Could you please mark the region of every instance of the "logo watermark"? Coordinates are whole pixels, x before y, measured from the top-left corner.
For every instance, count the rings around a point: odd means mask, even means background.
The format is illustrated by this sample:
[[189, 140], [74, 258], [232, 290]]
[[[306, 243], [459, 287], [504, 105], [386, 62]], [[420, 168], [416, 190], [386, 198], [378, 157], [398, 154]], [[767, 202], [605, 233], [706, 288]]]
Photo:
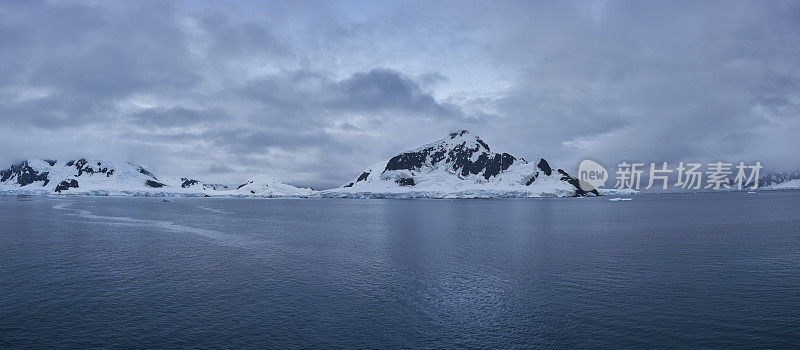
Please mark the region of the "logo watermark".
[[[659, 188], [666, 191], [669, 187], [691, 190], [709, 189], [718, 190], [735, 188], [741, 190], [746, 188], [751, 189], [758, 189], [759, 172], [763, 167], [760, 161], [750, 166], [741, 161], [737, 164], [726, 162], [713, 162], [709, 163], [691, 162], [679, 162], [677, 167], [672, 168], [668, 162], [654, 163], [635, 163], [622, 162], [617, 165], [617, 169], [615, 173], [615, 187], [620, 190], [625, 189], [638, 190], [643, 186], [642, 175], [647, 174], [647, 183], [644, 189]], [[584, 160], [579, 164], [578, 177], [581, 189], [588, 191], [604, 186], [610, 176], [608, 171], [600, 164], [591, 160]], [[675, 182], [670, 184], [671, 178], [675, 178]]]
[[604, 186], [609, 176], [608, 171], [600, 164], [591, 160], [583, 160], [579, 165], [578, 171], [579, 183], [581, 189], [588, 192]]

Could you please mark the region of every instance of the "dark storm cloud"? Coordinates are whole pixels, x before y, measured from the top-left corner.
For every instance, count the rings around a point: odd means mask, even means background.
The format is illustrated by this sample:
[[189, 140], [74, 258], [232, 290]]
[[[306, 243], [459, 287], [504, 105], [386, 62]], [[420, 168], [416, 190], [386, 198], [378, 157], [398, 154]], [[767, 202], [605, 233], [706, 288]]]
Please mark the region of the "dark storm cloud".
[[339, 83], [337, 97], [329, 104], [335, 108], [359, 110], [369, 112], [373, 112], [385, 109], [394, 109], [399, 111], [418, 112], [430, 116], [435, 116], [439, 118], [455, 116], [459, 116], [461, 111], [455, 106], [438, 102], [431, 96], [423, 92], [418, 84], [414, 81], [401, 75], [395, 71], [383, 69], [374, 69], [368, 72], [355, 74], [351, 77]]
[[531, 159], [542, 155], [567, 168], [586, 157], [612, 164], [620, 160], [671, 161], [761, 160], [773, 167], [799, 168], [800, 92], [800, 5], [796, 2], [721, 1], [717, 2], [584, 1], [550, 2], [505, 1], [384, 3], [380, 2], [246, 2], [234, 4], [187, 2], [0, 1], [0, 163], [22, 157], [98, 156], [140, 161], [170, 175], [206, 175], [216, 182], [237, 182], [251, 173], [265, 172], [295, 183], [329, 188], [345, 182], [366, 166], [398, 152], [441, 137], [451, 130], [466, 128], [483, 137], [495, 149]]
[[[436, 117], [441, 118], [462, 117], [461, 109], [453, 105], [440, 103], [420, 89], [419, 84], [395, 71], [384, 69], [374, 69], [367, 72], [360, 72], [340, 81], [335, 81], [319, 73], [299, 72], [289, 72], [250, 82], [239, 94], [252, 100], [260, 106], [248, 118], [249, 122], [264, 125], [259, 128], [227, 128], [212, 130], [202, 135], [203, 138], [240, 155], [265, 153], [268, 148], [280, 148], [286, 150], [311, 147], [350, 153], [355, 146], [324, 131], [342, 113], [356, 113], [367, 118], [377, 118], [368, 125], [378, 125], [385, 116], [407, 119]], [[343, 131], [357, 131], [362, 129], [344, 122], [340, 127]]]
[[366, 72], [357, 72], [342, 81], [334, 81], [323, 74], [303, 71], [291, 72], [252, 81], [240, 93], [262, 104], [270, 111], [276, 111], [296, 117], [313, 117], [336, 112], [359, 112], [371, 115], [386, 111], [403, 113], [403, 117], [433, 117], [437, 118], [462, 117], [462, 111], [455, 105], [439, 102], [429, 94], [423, 91], [418, 83], [396, 71], [385, 69], [373, 69]]

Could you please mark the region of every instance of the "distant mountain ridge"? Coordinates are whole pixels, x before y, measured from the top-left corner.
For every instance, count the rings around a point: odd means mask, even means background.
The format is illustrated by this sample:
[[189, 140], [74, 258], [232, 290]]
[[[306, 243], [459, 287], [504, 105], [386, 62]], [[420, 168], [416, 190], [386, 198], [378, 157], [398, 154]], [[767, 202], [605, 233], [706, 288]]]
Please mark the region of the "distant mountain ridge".
[[140, 165], [126, 162], [112, 162], [82, 158], [64, 161], [45, 159], [31, 159], [14, 164], [0, 172], [0, 194], [69, 194], [92, 195], [149, 196], [278, 197], [388, 198], [472, 198], [596, 196], [600, 194], [588, 184], [581, 182], [562, 169], [556, 168], [543, 158], [537, 158], [532, 162], [505, 152], [497, 153], [481, 138], [462, 129], [439, 140], [396, 155], [363, 170], [351, 181], [338, 188], [320, 191], [292, 186], [266, 175], [254, 176], [237, 185], [208, 184], [191, 177], [158, 177]]
[[124, 162], [111, 162], [81, 158], [63, 162], [47, 159], [33, 159], [20, 162], [0, 171], [0, 193], [17, 194], [72, 194], [97, 195], [158, 196], [251, 196], [274, 197], [296, 197], [309, 196], [314, 192], [310, 189], [296, 187], [281, 182], [273, 178], [262, 176], [252, 177], [236, 188], [218, 184], [205, 184], [198, 180], [189, 178], [159, 178], [140, 165]]
[[758, 180], [759, 188], [768, 189], [800, 189], [800, 170], [794, 170], [796, 171], [778, 172], [770, 173], [763, 176]]
[[471, 134], [466, 129], [450, 134], [445, 138], [409, 151], [403, 152], [385, 161], [377, 163], [361, 172], [356, 178], [337, 189], [322, 191], [322, 196], [341, 197], [400, 197], [404, 198], [427, 197], [540, 197], [563, 196], [598, 196], [597, 190], [585, 191], [579, 185], [579, 180], [574, 178], [562, 169], [555, 169], [543, 158], [530, 162], [507, 153], [493, 153], [488, 144], [479, 137]]

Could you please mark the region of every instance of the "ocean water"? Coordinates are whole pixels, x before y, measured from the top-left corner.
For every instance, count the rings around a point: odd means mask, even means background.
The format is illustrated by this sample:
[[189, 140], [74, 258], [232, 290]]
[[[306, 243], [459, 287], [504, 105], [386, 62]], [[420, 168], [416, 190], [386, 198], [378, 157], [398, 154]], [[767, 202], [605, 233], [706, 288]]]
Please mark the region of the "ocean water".
[[0, 197], [0, 348], [106, 347], [145, 348], [526, 348], [798, 348], [800, 336], [800, 192], [726, 193], [639, 196], [628, 202], [611, 202], [602, 198], [522, 200], [267, 200], [186, 198], [167, 203], [151, 198]]

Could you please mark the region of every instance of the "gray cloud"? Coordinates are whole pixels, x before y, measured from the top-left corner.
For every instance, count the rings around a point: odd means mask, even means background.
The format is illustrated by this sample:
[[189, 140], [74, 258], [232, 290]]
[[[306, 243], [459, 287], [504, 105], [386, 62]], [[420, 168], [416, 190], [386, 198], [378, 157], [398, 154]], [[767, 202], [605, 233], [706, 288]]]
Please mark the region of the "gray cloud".
[[373, 69], [365, 72], [356, 72], [349, 77], [340, 81], [334, 81], [323, 73], [304, 71], [287, 72], [251, 81], [247, 86], [239, 91], [240, 95], [249, 98], [262, 105], [267, 112], [278, 112], [288, 116], [307, 118], [319, 117], [324, 114], [353, 112], [366, 113], [371, 116], [384, 112], [401, 112], [403, 117], [444, 118], [455, 118], [464, 117], [461, 109], [455, 105], [438, 101], [423, 90], [417, 82], [396, 71], [388, 69]]
[[149, 108], [130, 114], [128, 117], [133, 124], [150, 127], [178, 127], [189, 128], [200, 124], [228, 119], [227, 113], [222, 110], [210, 108], [210, 109], [195, 110], [182, 107], [162, 108], [154, 107], [156, 108]]
[[364, 73], [357, 73], [338, 84], [338, 95], [331, 104], [334, 108], [359, 110], [369, 112], [374, 112], [386, 109], [392, 109], [404, 112], [414, 112], [441, 118], [459, 116], [461, 112], [456, 106], [439, 103], [431, 96], [424, 93], [416, 82], [399, 74], [395, 71], [383, 69], [375, 69]]
[[716, 160], [760, 160], [772, 168], [799, 168], [800, 96], [800, 5], [790, 1], [659, 2], [610, 0], [557, 2], [385, 3], [352, 4], [345, 2], [288, 3], [108, 2], [3, 1], [0, 8], [0, 163], [26, 157], [97, 156], [142, 162], [167, 175], [207, 177], [212, 182], [236, 182], [253, 173], [265, 172], [297, 184], [326, 188], [344, 183], [362, 168], [398, 152], [440, 138], [452, 129], [468, 128], [496, 148], [531, 159], [541, 155], [568, 169], [585, 157], [613, 164], [623, 159], [647, 161]]

